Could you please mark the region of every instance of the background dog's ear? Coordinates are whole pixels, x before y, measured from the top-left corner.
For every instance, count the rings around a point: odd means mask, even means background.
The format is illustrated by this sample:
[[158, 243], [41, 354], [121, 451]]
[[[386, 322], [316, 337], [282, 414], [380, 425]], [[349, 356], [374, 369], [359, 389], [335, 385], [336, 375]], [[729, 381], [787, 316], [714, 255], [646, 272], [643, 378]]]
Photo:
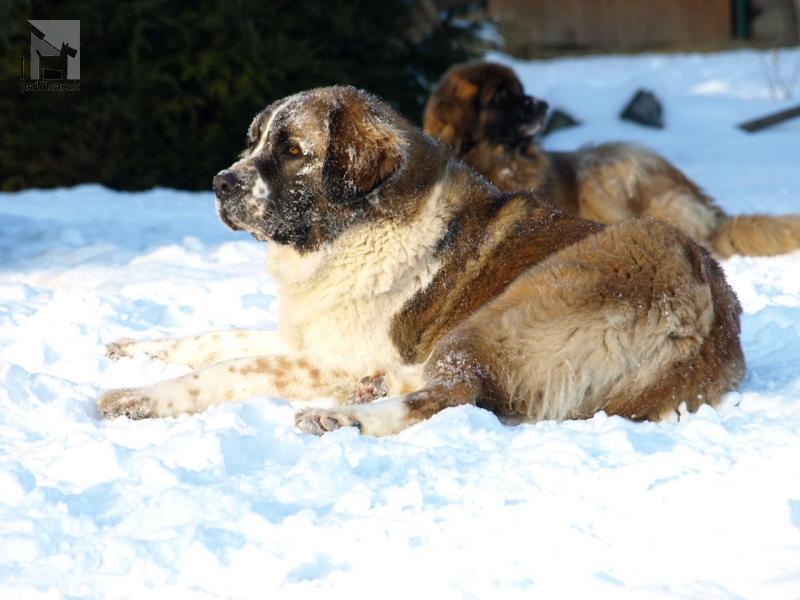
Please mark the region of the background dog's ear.
[[459, 71], [447, 73], [429, 98], [425, 108], [423, 120], [423, 130], [433, 137], [451, 146], [457, 152], [470, 143], [477, 127], [478, 113], [476, 99], [479, 92], [479, 86], [467, 80]]
[[329, 119], [329, 138], [325, 162], [322, 171], [322, 183], [327, 197], [331, 202], [346, 203], [364, 197], [383, 183], [405, 163], [407, 142], [400, 131], [390, 123], [386, 116], [378, 113], [380, 109], [359, 98], [332, 110]]

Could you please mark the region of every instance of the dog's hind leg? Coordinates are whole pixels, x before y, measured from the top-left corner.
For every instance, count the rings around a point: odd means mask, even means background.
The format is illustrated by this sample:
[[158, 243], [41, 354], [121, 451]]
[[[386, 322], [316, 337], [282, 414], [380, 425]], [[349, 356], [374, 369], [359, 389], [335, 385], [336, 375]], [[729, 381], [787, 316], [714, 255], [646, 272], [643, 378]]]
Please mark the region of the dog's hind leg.
[[450, 336], [450, 340], [459, 340], [452, 345], [442, 344], [441, 350], [435, 352], [426, 365], [423, 388], [411, 393], [365, 404], [343, 406], [331, 409], [306, 409], [296, 415], [296, 425], [303, 432], [318, 435], [343, 427], [356, 426], [363, 435], [381, 436], [394, 434], [414, 424], [427, 419], [446, 408], [466, 404], [473, 404], [493, 393], [494, 385], [486, 363], [478, 358], [479, 354], [470, 349], [459, 336]]
[[296, 415], [295, 422], [298, 428], [305, 433], [320, 435], [339, 428], [353, 426], [358, 428], [362, 434], [374, 436], [392, 435], [449, 407], [475, 403], [476, 395], [469, 384], [463, 382], [452, 386], [433, 385], [407, 395], [380, 400], [371, 403], [350, 405], [329, 409], [306, 409]]
[[177, 339], [132, 340], [124, 339], [106, 345], [106, 355], [113, 360], [141, 353], [168, 363], [187, 365], [195, 369], [218, 362], [236, 358], [287, 353], [289, 349], [276, 330], [225, 330]]
[[97, 403], [98, 409], [105, 418], [112, 418], [123, 415], [133, 418], [163, 417], [202, 411], [213, 405], [225, 402], [243, 400], [254, 396], [265, 395], [297, 400], [331, 399], [336, 402], [345, 402], [359, 379], [343, 370], [315, 366], [309, 359], [301, 355], [274, 355], [261, 357], [238, 358], [214, 364], [189, 374], [143, 387], [108, 390], [101, 395]]

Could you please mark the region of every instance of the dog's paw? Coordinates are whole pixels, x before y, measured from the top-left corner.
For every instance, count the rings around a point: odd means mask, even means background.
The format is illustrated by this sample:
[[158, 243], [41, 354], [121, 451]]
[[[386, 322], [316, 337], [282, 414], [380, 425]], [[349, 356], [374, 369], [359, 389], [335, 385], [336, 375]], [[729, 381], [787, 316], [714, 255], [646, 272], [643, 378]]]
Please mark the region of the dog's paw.
[[110, 343], [106, 344], [105, 348], [106, 352], [106, 357], [114, 361], [124, 357], [131, 357], [132, 355], [131, 346], [136, 342], [131, 339], [121, 339]]
[[112, 419], [121, 416], [126, 416], [132, 419], [139, 419], [158, 416], [156, 412], [156, 402], [141, 389], [133, 388], [122, 388], [103, 392], [97, 402], [97, 407], [102, 416], [107, 419]]
[[137, 353], [142, 353], [151, 359], [159, 359], [164, 360], [166, 356], [166, 351], [154, 348], [153, 342], [147, 341], [139, 341], [132, 339], [124, 338], [110, 343], [106, 345], [106, 355], [110, 360], [115, 361], [127, 357], [132, 357]]
[[388, 395], [388, 389], [384, 382], [383, 374], [379, 373], [374, 375], [363, 377], [352, 391], [348, 395], [346, 401], [349, 404], [360, 404], [370, 402]]
[[320, 435], [340, 428], [353, 426], [361, 429], [361, 423], [354, 416], [343, 411], [336, 410], [316, 409], [310, 409], [299, 412], [295, 417], [295, 425], [301, 431], [308, 434], [316, 435]]

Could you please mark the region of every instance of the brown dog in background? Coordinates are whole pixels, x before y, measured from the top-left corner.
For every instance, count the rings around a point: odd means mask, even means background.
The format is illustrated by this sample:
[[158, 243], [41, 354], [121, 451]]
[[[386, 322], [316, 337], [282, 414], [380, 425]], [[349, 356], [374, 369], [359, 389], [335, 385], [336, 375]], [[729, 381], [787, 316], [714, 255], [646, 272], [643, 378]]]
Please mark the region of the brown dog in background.
[[737, 254], [759, 256], [783, 254], [800, 248], [800, 215], [775, 216], [761, 215], [729, 216], [693, 182], [674, 166], [654, 152], [631, 144], [609, 143], [572, 152], [546, 152], [537, 146], [534, 137], [543, 127], [547, 104], [524, 94], [522, 83], [510, 68], [496, 63], [470, 63], [453, 67], [443, 77], [427, 102], [424, 115], [424, 131], [450, 145], [461, 158], [503, 190], [533, 189], [563, 212], [607, 224], [615, 223], [632, 216], [649, 216], [666, 222], [683, 231], [721, 257]]
[[[298, 94], [269, 105], [252, 123], [241, 159], [213, 178], [221, 221], [267, 243], [269, 269], [280, 295], [280, 331], [218, 331], [182, 340], [124, 341], [108, 346], [112, 359], [139, 352], [196, 368], [192, 374], [142, 387], [106, 391], [97, 407], [105, 416], [160, 417], [200, 411], [214, 404], [262, 395], [285, 397], [304, 409], [295, 419], [300, 430], [316, 434], [353, 425], [368, 435], [393, 434], [450, 406], [476, 404], [511, 422], [589, 417], [600, 410], [638, 420], [672, 416], [682, 402], [693, 412], [703, 403], [713, 404], [739, 383], [745, 368], [739, 340], [739, 303], [710, 254], [679, 231], [653, 219], [634, 219], [609, 227], [562, 213], [529, 192], [503, 193], [454, 157], [449, 149], [423, 134], [377, 98], [353, 88], [331, 87]], [[366, 377], [383, 381], [377, 394], [393, 396], [366, 404], [358, 388]], [[310, 401], [327, 398], [333, 408], [311, 408]]]

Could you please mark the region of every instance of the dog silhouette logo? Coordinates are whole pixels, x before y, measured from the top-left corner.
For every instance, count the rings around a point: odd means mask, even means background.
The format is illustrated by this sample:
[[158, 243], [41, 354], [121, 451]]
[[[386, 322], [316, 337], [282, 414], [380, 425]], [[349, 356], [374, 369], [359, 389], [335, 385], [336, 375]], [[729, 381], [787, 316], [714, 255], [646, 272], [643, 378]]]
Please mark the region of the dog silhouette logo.
[[[80, 79], [80, 20], [28, 20], [31, 32], [30, 41], [30, 80], [75, 80]], [[21, 59], [21, 78], [24, 79], [24, 55]]]

